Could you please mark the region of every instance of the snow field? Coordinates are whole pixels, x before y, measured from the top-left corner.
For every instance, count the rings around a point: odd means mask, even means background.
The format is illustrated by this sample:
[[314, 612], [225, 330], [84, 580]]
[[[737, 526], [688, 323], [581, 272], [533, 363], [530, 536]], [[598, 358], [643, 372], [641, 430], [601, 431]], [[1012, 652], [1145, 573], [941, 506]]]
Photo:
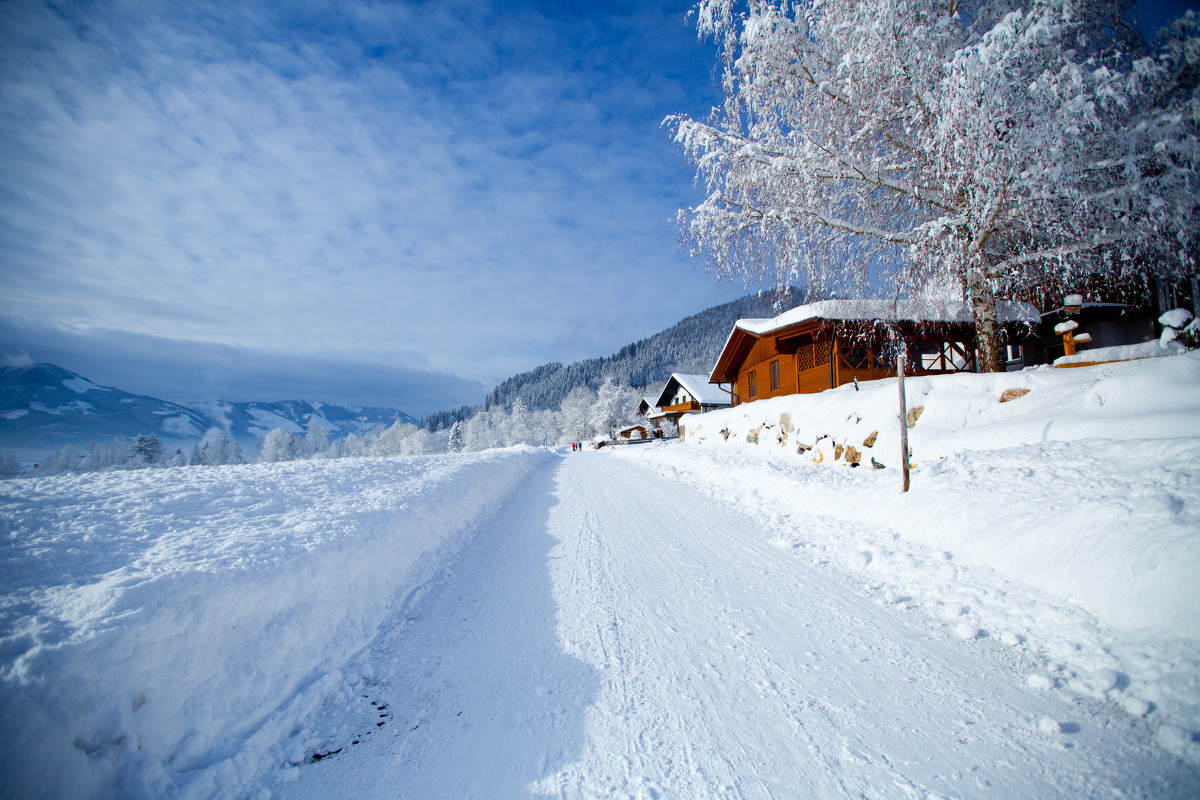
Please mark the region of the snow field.
[[[1158, 742], [1177, 755], [1200, 765], [1200, 637], [1200, 356], [1187, 355], [1061, 371], [1043, 368], [1001, 375], [957, 375], [908, 380], [907, 407], [923, 409], [909, 432], [914, 468], [910, 493], [900, 492], [898, 398], [894, 379], [846, 387], [820, 394], [759, 401], [687, 420], [683, 445], [618, 448], [618, 452], [701, 488], [710, 496], [757, 513], [780, 545], [815, 563], [832, 562], [855, 571], [879, 602], [923, 609], [946, 625], [946, 635], [968, 640], [988, 636], [1030, 655], [1040, 666], [1028, 685], [1112, 701], [1155, 729], [1184, 730], [1188, 738], [1169, 734]], [[863, 466], [853, 469], [844, 462], [847, 444], [861, 450]], [[1000, 403], [999, 398], [1009, 389], [1028, 389], [1028, 394]], [[872, 457], [887, 469], [872, 469]]]
[[342, 668], [372, 637], [393, 608], [429, 578], [548, 455], [529, 447], [477, 454], [406, 459], [369, 459], [92, 474], [0, 483], [0, 592], [0, 712], [21, 747], [8, 747], [0, 760], [0, 780], [15, 796], [230, 797], [280, 762], [279, 743], [295, 749], [296, 723], [344, 683]]

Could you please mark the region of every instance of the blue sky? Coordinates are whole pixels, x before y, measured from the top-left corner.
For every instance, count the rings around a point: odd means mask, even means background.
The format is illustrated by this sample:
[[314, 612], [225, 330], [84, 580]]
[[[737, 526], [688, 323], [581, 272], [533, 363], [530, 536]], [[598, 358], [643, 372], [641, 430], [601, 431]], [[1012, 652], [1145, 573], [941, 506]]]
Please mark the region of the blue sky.
[[313, 399], [396, 406], [414, 414], [480, 401], [491, 384], [543, 362], [600, 356], [745, 290], [718, 285], [679, 253], [671, 215], [693, 198], [692, 180], [661, 122], [674, 111], [703, 115], [716, 100], [712, 49], [697, 43], [683, 2], [588, 4], [445, 2], [164, 3], [115, 1], [56, 4], [6, 2], [0, 8], [0, 263], [5, 290], [0, 298], [0, 350], [10, 363], [49, 361], [128, 390], [180, 399]]
[[713, 80], [715, 54], [684, 20], [689, 2], [380, 2], [345, 0], [280, 3], [128, 0], [46, 3], [0, 0], [0, 357], [12, 364], [46, 360], [126, 390], [184, 401], [305, 399], [397, 407], [416, 415], [478, 401], [494, 383], [537, 364], [603, 355], [747, 290], [717, 283], [679, 254], [673, 212], [699, 198], [690, 173], [661, 123], [672, 112], [702, 116], [719, 100]]

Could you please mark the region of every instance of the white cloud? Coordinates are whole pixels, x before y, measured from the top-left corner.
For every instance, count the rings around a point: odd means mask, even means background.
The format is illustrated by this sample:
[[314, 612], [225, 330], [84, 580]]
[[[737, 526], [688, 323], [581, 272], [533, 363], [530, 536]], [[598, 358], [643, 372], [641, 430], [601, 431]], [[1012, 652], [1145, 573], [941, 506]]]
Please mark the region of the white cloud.
[[38, 362], [30, 356], [27, 351], [22, 351], [18, 353], [4, 355], [0, 360], [0, 364], [6, 367], [15, 368], [27, 368], [35, 366]]
[[[676, 256], [668, 220], [689, 184], [657, 123], [690, 99], [691, 79], [669, 76], [687, 52], [682, 10], [640, 9], [627, 18], [551, 19], [529, 7], [489, 8], [473, 2], [428, 4], [316, 3], [293, 8], [254, 4], [119, 3], [57, 12], [31, 3], [15, 4], [0, 32], [0, 186], [0, 246], [6, 251], [0, 312], [13, 322], [101, 330], [310, 356], [386, 361], [491, 382], [544, 361], [600, 355], [723, 298]], [[677, 44], [657, 32], [668, 20], [679, 29]]]

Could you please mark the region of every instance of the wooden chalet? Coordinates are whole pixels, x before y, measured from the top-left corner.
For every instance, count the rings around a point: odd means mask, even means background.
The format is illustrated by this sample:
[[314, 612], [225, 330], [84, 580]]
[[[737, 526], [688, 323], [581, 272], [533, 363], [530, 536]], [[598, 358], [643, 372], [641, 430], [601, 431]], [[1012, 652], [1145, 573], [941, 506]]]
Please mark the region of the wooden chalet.
[[[745, 319], [737, 321], [712, 371], [710, 382], [730, 384], [732, 405], [771, 397], [802, 393], [815, 393], [856, 381], [877, 380], [895, 375], [895, 355], [889, 329], [897, 330], [907, 346], [910, 375], [925, 375], [976, 371], [974, 326], [968, 308], [963, 303], [901, 304], [899, 308], [881, 301], [829, 300], [800, 306], [771, 319]], [[1037, 309], [1023, 303], [1000, 303], [998, 310], [1002, 324], [1017, 336], [1039, 321]]]
[[684, 414], [697, 414], [721, 408], [727, 408], [731, 405], [727, 390], [713, 386], [708, 375], [673, 373], [654, 404], [660, 409], [658, 413], [650, 416], [658, 420], [669, 419], [677, 423]]
[[654, 397], [648, 396], [643, 396], [636, 410], [637, 416], [645, 420], [645, 424], [648, 428], [647, 435], [654, 438], [660, 438], [664, 435], [661, 426], [663, 419], [660, 412], [660, 409], [656, 406]]
[[653, 398], [647, 396], [643, 396], [636, 410], [637, 415], [644, 418], [659, 411], [659, 410], [654, 404]]
[[651, 437], [645, 425], [631, 425], [618, 431], [618, 436], [625, 439], [646, 439]]

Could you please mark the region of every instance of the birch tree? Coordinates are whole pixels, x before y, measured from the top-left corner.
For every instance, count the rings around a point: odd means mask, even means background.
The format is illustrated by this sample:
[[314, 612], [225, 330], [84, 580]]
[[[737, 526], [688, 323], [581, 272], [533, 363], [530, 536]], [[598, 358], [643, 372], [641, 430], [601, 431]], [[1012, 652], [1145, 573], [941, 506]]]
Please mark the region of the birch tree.
[[676, 140], [695, 163], [707, 196], [699, 206], [679, 212], [684, 238], [716, 275], [858, 295], [915, 296], [931, 281], [954, 280], [974, 313], [982, 369], [1004, 369], [995, 301], [1087, 271], [1114, 276], [1137, 270], [1169, 275], [1196, 269], [1197, 121], [1194, 92], [1176, 92], [1182, 63], [1196, 70], [1195, 24], [1183, 24], [1153, 58], [1136, 53], [1130, 6], [1117, 0], [1037, 0], [1020, 9], [1006, 0], [751, 1], [745, 7], [730, 0], [701, 0], [696, 10], [699, 32], [721, 44], [724, 103], [708, 120], [670, 117]]
[[560, 407], [560, 424], [563, 436], [567, 442], [582, 442], [592, 436], [595, 430], [592, 424], [592, 407], [596, 399], [595, 393], [585, 386], [575, 386], [563, 400]]

